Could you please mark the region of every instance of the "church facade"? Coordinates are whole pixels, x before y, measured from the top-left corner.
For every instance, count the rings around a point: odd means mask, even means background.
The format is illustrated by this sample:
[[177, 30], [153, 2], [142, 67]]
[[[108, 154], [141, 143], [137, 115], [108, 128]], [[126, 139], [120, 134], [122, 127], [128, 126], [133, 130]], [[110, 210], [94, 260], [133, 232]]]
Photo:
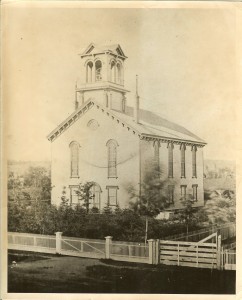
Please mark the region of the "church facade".
[[76, 98], [74, 112], [51, 132], [48, 136], [52, 149], [51, 176], [52, 186], [52, 204], [60, 205], [63, 187], [66, 187], [67, 197], [72, 205], [77, 205], [80, 201], [76, 192], [80, 183], [93, 182], [91, 189], [93, 196], [89, 207], [96, 207], [100, 210], [107, 206], [115, 208], [118, 204], [120, 208], [128, 207], [130, 199], [127, 189], [131, 184], [139, 194], [140, 187], [144, 179], [147, 167], [152, 160], [160, 171], [160, 179], [168, 182], [166, 187], [168, 206], [167, 211], [182, 208], [181, 200], [189, 196], [193, 199], [194, 206], [204, 206], [203, 173], [203, 147], [207, 144], [188, 130], [163, 118], [156, 114], [139, 108], [139, 97], [137, 91], [134, 108], [127, 106], [126, 99], [128, 92], [124, 86], [124, 65], [126, 57], [120, 45], [98, 46], [91, 43], [80, 56], [82, 64], [83, 83], [76, 86]]

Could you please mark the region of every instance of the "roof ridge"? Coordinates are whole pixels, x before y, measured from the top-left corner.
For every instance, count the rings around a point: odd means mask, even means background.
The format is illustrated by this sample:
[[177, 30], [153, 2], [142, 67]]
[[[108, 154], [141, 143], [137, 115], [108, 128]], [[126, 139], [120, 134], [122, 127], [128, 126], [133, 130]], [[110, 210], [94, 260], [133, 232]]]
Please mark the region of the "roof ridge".
[[[104, 112], [104, 111], [114, 119], [114, 118], [129, 130], [135, 134], [137, 134], [140, 138], [144, 137], [157, 139], [172, 140], [181, 143], [182, 141], [194, 144], [206, 144], [203, 140], [191, 133], [189, 131], [182, 127], [181, 128], [185, 129], [185, 132], [179, 131], [175, 128], [170, 128], [163, 125], [157, 125], [171, 130], [180, 133], [180, 136], [174, 137], [174, 133], [170, 132], [165, 132], [169, 134], [161, 135], [158, 129], [151, 126], [145, 124], [133, 122], [131, 118], [133, 117], [128, 114], [105, 107], [93, 98], [90, 98], [77, 109], [70, 115], [61, 123], [47, 136], [48, 140], [52, 141], [56, 138], [63, 132], [67, 129], [76, 121], [88, 110], [95, 105], [99, 108]], [[154, 115], [159, 118], [163, 118], [156, 114], [151, 112]], [[165, 120], [169, 123], [171, 121]], [[178, 125], [174, 123], [177, 127]]]

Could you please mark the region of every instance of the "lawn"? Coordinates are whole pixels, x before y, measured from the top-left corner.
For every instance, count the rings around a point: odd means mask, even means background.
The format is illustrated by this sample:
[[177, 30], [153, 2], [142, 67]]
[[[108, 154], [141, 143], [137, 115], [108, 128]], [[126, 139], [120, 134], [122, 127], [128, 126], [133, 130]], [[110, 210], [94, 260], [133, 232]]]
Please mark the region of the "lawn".
[[8, 280], [8, 292], [11, 293], [137, 293], [192, 294], [235, 294], [235, 271], [223, 271], [204, 269], [191, 268], [167, 266], [164, 265], [154, 266], [143, 264], [128, 263], [73, 257], [35, 254], [28, 254], [15, 251], [9, 253]]

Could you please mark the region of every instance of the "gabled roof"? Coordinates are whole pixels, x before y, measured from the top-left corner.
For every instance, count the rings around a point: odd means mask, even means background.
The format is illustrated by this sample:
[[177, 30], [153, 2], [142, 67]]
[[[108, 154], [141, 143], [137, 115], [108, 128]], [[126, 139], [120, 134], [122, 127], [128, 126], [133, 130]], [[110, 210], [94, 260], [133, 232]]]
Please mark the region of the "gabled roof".
[[127, 58], [124, 53], [122, 49], [119, 44], [105, 45], [97, 45], [93, 43], [92, 43], [79, 55], [82, 57], [94, 54], [106, 53], [107, 52], [126, 58]]
[[62, 133], [66, 130], [85, 113], [94, 106], [95, 106], [103, 112], [104, 112], [106, 116], [117, 120], [121, 125], [139, 136], [139, 138], [149, 138], [165, 140], [177, 142], [184, 142], [192, 144], [197, 144], [203, 147], [206, 143], [201, 139], [183, 127], [167, 120], [159, 116], [152, 112], [144, 110], [140, 110], [140, 122], [137, 124], [133, 119], [133, 107], [127, 107], [126, 113], [121, 113], [121, 112], [108, 109], [97, 103], [92, 99], [90, 99], [86, 102], [69, 116], [69, 117], [58, 126], [49, 134], [47, 138], [52, 141], [58, 137]]
[[[142, 128], [142, 133], [151, 134], [173, 138], [191, 140], [191, 141], [204, 143], [206, 142], [185, 128], [158, 115], [150, 111], [140, 109], [139, 112], [139, 117], [140, 121], [139, 124], [143, 129]], [[126, 113], [132, 120], [133, 118], [134, 112], [134, 108], [132, 107], [126, 107]]]

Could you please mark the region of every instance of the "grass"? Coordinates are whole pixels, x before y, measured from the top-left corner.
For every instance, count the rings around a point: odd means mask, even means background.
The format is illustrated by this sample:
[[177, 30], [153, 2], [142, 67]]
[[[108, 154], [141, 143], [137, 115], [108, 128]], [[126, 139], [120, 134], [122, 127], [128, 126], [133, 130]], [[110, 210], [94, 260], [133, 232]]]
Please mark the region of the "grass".
[[[16, 251], [9, 253], [8, 290], [9, 293], [110, 293], [146, 293], [152, 294], [156, 293], [191, 294], [235, 294], [235, 271], [223, 271], [204, 269], [178, 267], [162, 265], [156, 266], [141, 264], [117, 262], [110, 260], [101, 260], [63, 256], [28, 254], [20, 253]], [[15, 260], [16, 264], [11, 263]]]

